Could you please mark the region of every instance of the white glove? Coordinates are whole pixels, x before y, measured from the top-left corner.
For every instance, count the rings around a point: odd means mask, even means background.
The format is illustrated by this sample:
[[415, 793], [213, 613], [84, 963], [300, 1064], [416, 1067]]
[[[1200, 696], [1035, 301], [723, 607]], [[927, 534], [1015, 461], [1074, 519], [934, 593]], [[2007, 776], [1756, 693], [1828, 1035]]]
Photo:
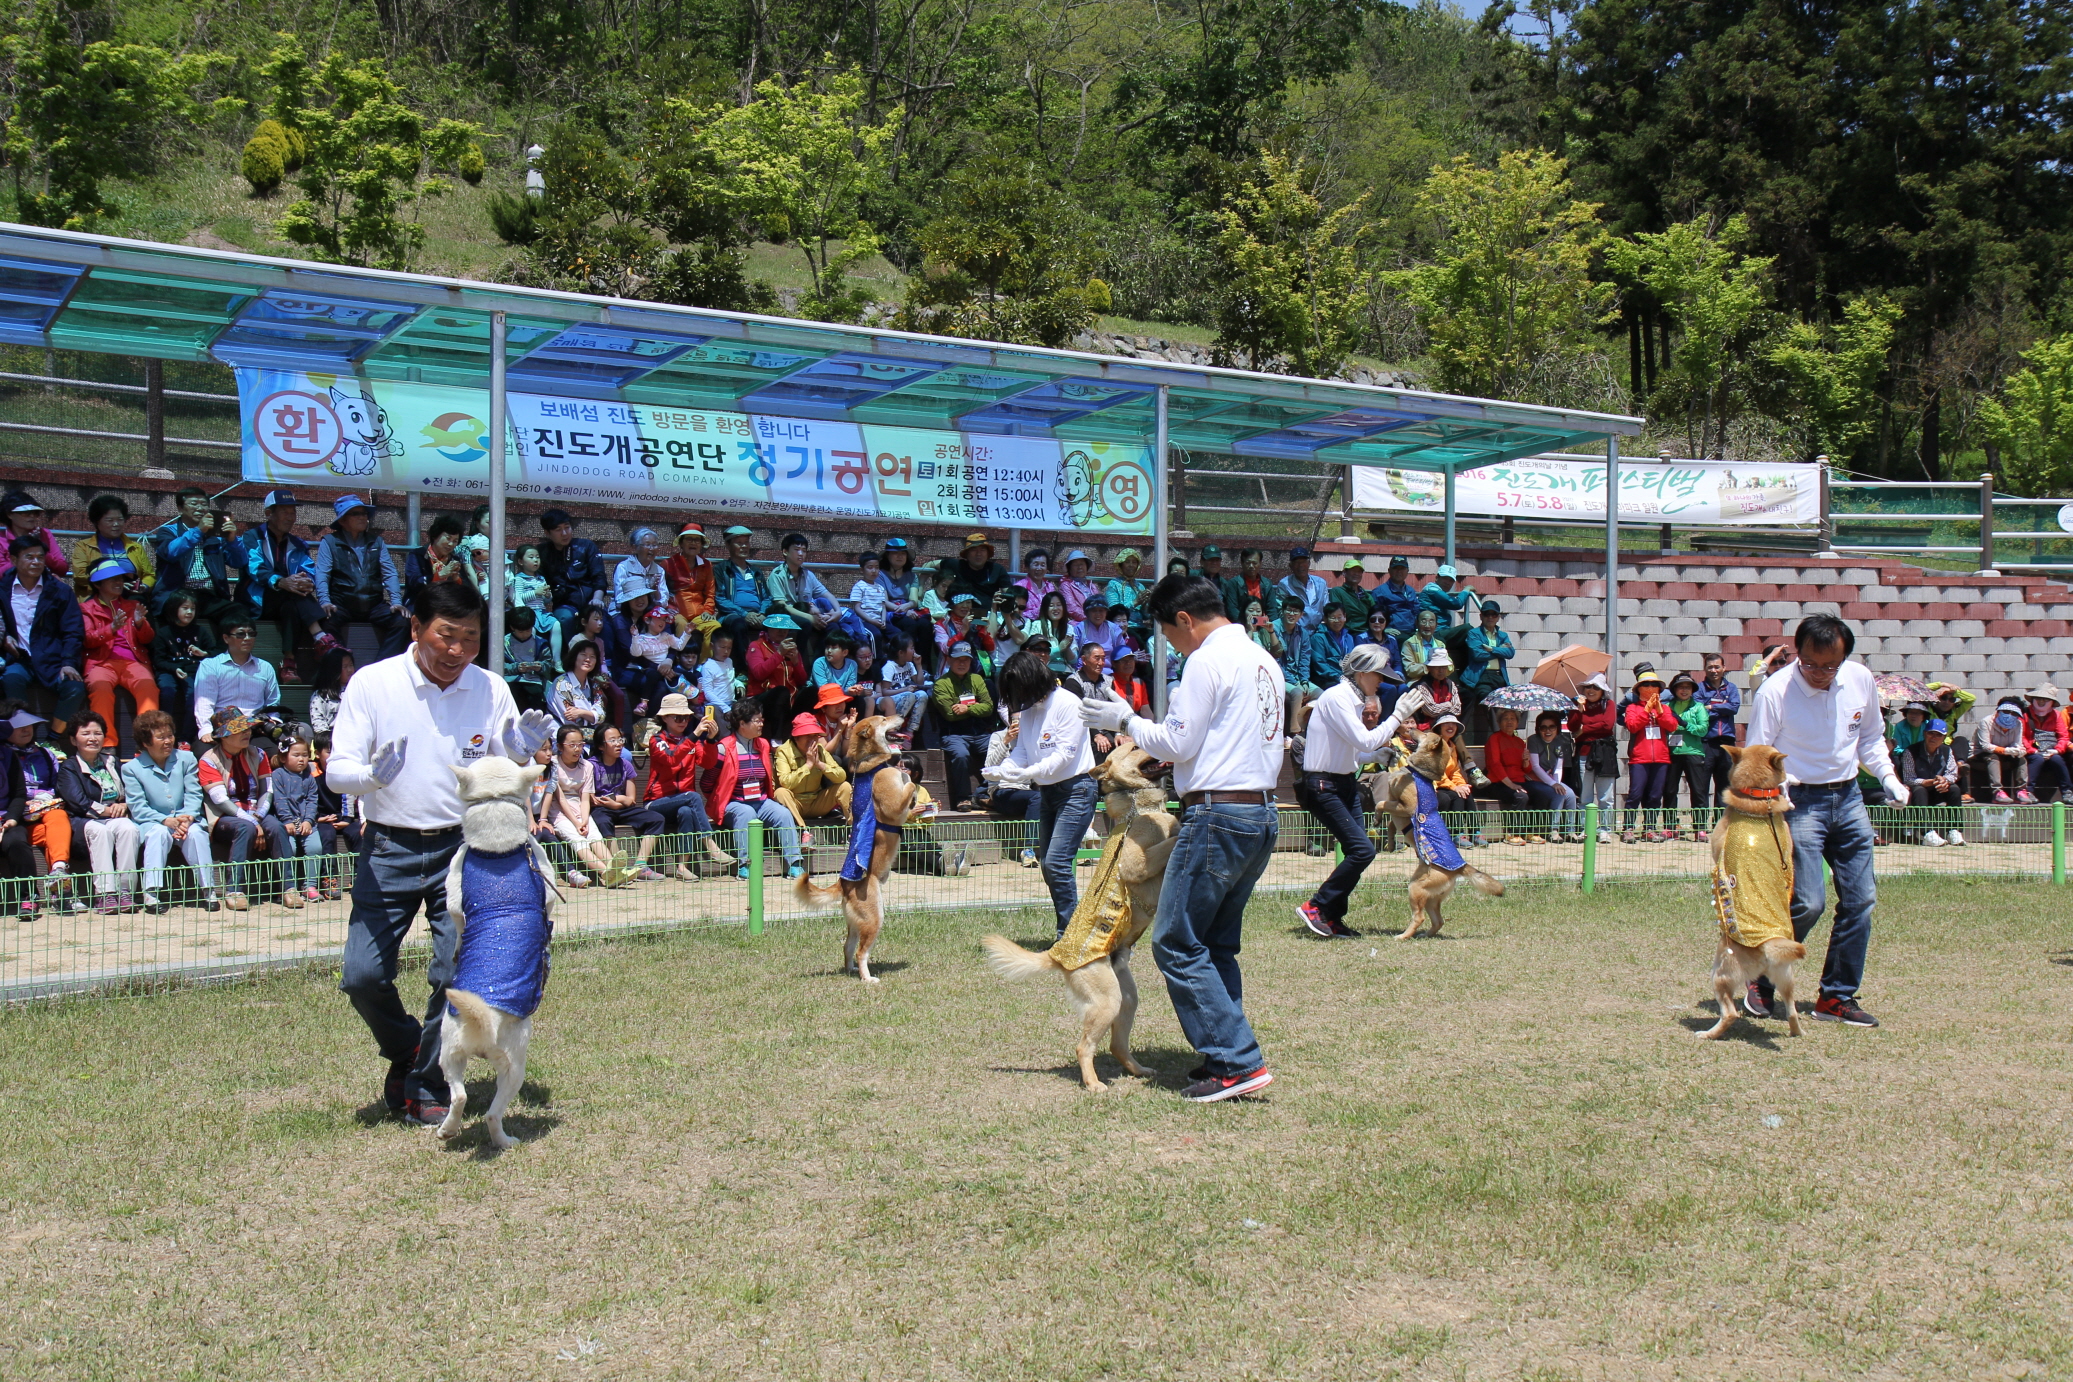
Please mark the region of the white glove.
[[521, 764], [530, 762], [534, 754], [551, 739], [555, 726], [554, 720], [546, 712], [539, 710], [525, 710], [506, 733], [501, 749], [505, 757]]
[[1082, 701], [1080, 714], [1084, 725], [1093, 730], [1116, 731], [1125, 728], [1133, 715], [1132, 707], [1107, 687], [1091, 693]]
[[1898, 776], [1885, 778], [1881, 785], [1889, 801], [1897, 804], [1907, 804], [1911, 799], [1911, 793]]
[[406, 736], [377, 747], [368, 767], [370, 775], [382, 788], [390, 785], [402, 770], [407, 753], [408, 741]]
[[1006, 763], [982, 770], [982, 778], [997, 785], [1015, 789], [1025, 789], [1031, 785], [1031, 774], [1027, 768], [1017, 765]]

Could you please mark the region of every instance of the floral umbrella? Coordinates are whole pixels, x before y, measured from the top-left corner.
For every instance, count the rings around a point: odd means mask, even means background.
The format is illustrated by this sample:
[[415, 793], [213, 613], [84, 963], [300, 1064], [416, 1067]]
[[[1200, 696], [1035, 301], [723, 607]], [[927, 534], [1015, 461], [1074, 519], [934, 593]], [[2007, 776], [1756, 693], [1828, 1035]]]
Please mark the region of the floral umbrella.
[[1900, 674], [1888, 673], [1876, 675], [1875, 680], [1882, 708], [1892, 709], [1914, 702], [1934, 703], [1935, 693], [1921, 680]]
[[1482, 703], [1487, 710], [1494, 712], [1507, 709], [1529, 714], [1550, 710], [1567, 712], [1575, 709], [1574, 699], [1550, 687], [1532, 683], [1505, 685], [1484, 697]]

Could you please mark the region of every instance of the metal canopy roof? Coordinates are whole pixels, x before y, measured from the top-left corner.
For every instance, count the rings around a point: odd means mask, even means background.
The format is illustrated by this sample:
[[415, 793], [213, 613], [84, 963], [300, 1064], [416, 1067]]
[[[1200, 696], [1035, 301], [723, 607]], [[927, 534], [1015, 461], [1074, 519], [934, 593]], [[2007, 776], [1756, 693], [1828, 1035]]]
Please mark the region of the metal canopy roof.
[[358, 373], [369, 378], [487, 388], [491, 311], [506, 312], [508, 387], [520, 391], [825, 419], [1079, 440], [1152, 440], [1156, 386], [1167, 385], [1170, 441], [1185, 450], [1455, 472], [1640, 432], [1640, 419], [1354, 384], [808, 322], [143, 242], [0, 223], [0, 342], [251, 367]]

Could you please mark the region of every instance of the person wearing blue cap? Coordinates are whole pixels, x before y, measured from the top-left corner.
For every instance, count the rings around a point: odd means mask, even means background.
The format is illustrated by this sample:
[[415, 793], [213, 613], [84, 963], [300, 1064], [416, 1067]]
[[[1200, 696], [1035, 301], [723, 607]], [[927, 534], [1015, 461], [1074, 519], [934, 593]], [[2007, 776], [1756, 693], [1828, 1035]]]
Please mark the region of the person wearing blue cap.
[[1902, 784], [1909, 789], [1911, 807], [1948, 809], [1929, 812], [1930, 827], [1922, 833], [1920, 842], [1929, 847], [1962, 846], [1966, 843], [1961, 832], [1954, 827], [1944, 834], [1934, 828], [1937, 816], [1954, 823], [1958, 822], [1961, 799], [1958, 783], [1958, 765], [1949, 744], [1949, 723], [1941, 718], [1931, 718], [1922, 727], [1920, 740], [1900, 751], [1898, 769]]
[[241, 595], [250, 608], [262, 618], [290, 623], [306, 631], [320, 652], [329, 650], [337, 640], [324, 628], [324, 608], [316, 597], [316, 562], [309, 543], [294, 532], [298, 516], [298, 499], [292, 490], [274, 489], [264, 499], [265, 523], [242, 536], [246, 577]]
[[131, 562], [137, 573], [130, 589], [141, 598], [147, 598], [154, 587], [156, 570], [150, 549], [142, 537], [128, 534], [125, 530], [130, 514], [127, 502], [118, 495], [104, 493], [94, 497], [88, 505], [87, 516], [93, 531], [73, 544], [70, 563], [76, 592], [83, 600], [90, 592], [90, 571], [105, 556], [123, 556]]
[[1459, 580], [1459, 573], [1452, 564], [1443, 564], [1436, 568], [1433, 580], [1425, 585], [1420, 593], [1421, 607], [1433, 610], [1437, 617], [1437, 627], [1443, 637], [1453, 625], [1455, 614], [1467, 608], [1477, 597], [1474, 591]]
[[1302, 600], [1305, 605], [1301, 625], [1307, 635], [1321, 625], [1330, 590], [1323, 578], [1311, 573], [1311, 554], [1307, 547], [1298, 546], [1291, 549], [1288, 556], [1289, 573], [1274, 584], [1274, 593], [1277, 599], [1293, 596]]
[[145, 651], [155, 634], [138, 601], [124, 596], [124, 585], [138, 573], [126, 557], [110, 556], [99, 559], [89, 572], [92, 595], [81, 604], [84, 637], [85, 673], [88, 701], [106, 724], [114, 724], [117, 687], [129, 692], [138, 715], [159, 708], [158, 687]]
[[410, 637], [399, 574], [383, 540], [369, 528], [374, 514], [367, 501], [350, 492], [334, 500], [335, 522], [316, 548], [314, 570], [314, 595], [334, 636], [351, 620], [371, 622], [380, 640], [380, 658], [387, 658], [402, 652]]

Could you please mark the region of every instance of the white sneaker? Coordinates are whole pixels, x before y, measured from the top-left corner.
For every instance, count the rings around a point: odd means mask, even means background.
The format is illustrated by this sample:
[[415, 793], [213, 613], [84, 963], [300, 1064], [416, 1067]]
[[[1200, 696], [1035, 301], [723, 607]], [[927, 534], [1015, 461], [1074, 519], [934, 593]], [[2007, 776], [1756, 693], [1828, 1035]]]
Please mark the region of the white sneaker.
[[1945, 837], [1932, 830], [1925, 833], [1921, 842], [1928, 847], [1943, 847], [1946, 843]]
[[590, 886], [590, 879], [578, 869], [571, 868], [567, 870], [566, 879], [573, 887], [584, 888]]
[[1967, 843], [1960, 832], [1954, 829], [1949, 834], [1947, 838], [1947, 843], [1952, 846], [1963, 846]]
[[1609, 844], [1613, 843], [1613, 837], [1611, 832], [1602, 830], [1598, 833], [1597, 840], [1598, 844]]

